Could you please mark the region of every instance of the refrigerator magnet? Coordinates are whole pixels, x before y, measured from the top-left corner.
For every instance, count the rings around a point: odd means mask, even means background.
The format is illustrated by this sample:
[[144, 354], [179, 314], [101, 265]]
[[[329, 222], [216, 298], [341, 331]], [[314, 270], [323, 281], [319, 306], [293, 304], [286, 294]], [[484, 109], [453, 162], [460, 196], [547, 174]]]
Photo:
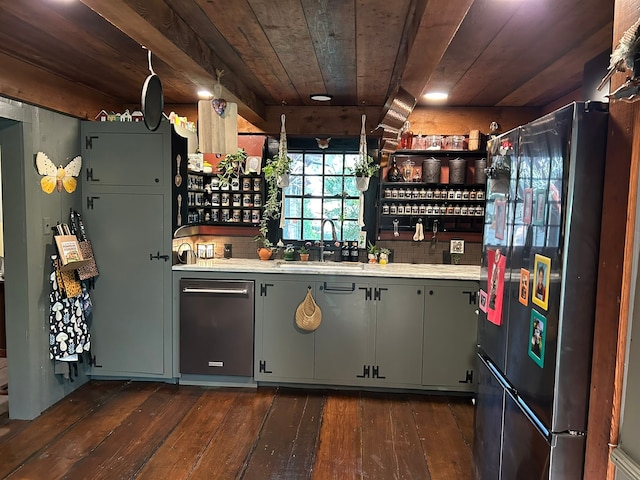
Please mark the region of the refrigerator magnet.
[[540, 367], [544, 368], [544, 361], [546, 341], [546, 318], [535, 310], [531, 310], [530, 329], [530, 338], [528, 350], [529, 357]]
[[548, 310], [549, 284], [550, 270], [551, 262], [550, 258], [537, 254], [536, 253], [534, 264], [534, 286], [532, 294], [532, 302], [545, 310]]
[[494, 250], [487, 250], [488, 279], [488, 288], [487, 319], [496, 325], [500, 326], [502, 322], [502, 313], [505, 269], [506, 265], [506, 258], [499, 247]]
[[487, 313], [487, 307], [488, 297], [487, 292], [481, 289], [479, 292], [479, 307], [482, 312]]
[[533, 188], [527, 188], [524, 190], [523, 211], [523, 223], [526, 225], [530, 225], [532, 221], [533, 196]]
[[524, 305], [524, 306], [528, 306], [529, 289], [530, 273], [528, 270], [521, 268], [520, 273], [520, 278], [519, 299], [520, 303]]
[[505, 231], [506, 223], [506, 198], [500, 198], [495, 200], [495, 239], [503, 240]]

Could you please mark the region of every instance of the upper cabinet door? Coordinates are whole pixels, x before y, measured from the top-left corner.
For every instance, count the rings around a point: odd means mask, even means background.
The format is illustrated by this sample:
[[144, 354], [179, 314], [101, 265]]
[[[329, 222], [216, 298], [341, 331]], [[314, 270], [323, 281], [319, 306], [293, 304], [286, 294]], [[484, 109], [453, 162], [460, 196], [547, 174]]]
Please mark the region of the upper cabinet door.
[[163, 123], [157, 131], [151, 132], [142, 124], [127, 122], [83, 122], [82, 133], [83, 180], [89, 185], [102, 186], [130, 186], [134, 187], [155, 186], [163, 186], [166, 180], [167, 170], [165, 162], [170, 153], [169, 123]]

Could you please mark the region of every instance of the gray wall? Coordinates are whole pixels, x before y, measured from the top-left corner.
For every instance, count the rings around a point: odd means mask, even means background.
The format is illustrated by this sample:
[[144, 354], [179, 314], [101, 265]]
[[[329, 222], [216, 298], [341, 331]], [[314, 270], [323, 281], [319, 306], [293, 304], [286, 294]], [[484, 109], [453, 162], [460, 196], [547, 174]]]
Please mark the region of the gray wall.
[[48, 309], [50, 255], [54, 253], [53, 238], [50, 232], [44, 233], [43, 218], [48, 217], [54, 223], [68, 221], [70, 207], [81, 211], [80, 187], [72, 194], [54, 191], [49, 196], [40, 189], [40, 177], [35, 168], [35, 154], [42, 150], [57, 164], [64, 164], [80, 153], [79, 120], [40, 108], [0, 98], [0, 147], [2, 151], [2, 197], [4, 220], [7, 351], [9, 370], [9, 416], [18, 419], [31, 419], [87, 381], [82, 365], [80, 376], [72, 382], [54, 374], [54, 364], [49, 358], [48, 348], [49, 334]]

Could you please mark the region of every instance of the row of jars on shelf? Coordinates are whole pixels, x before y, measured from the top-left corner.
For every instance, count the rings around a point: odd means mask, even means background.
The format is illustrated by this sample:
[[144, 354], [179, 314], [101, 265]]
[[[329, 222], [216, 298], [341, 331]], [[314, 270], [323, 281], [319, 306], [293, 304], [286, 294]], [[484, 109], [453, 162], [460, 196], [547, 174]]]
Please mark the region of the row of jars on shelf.
[[205, 184], [205, 177], [194, 175], [188, 175], [187, 188], [190, 190], [204, 190], [208, 192], [219, 190], [246, 191], [261, 191], [262, 185], [262, 177], [245, 177], [241, 178], [235, 177], [231, 179], [229, 183], [223, 182], [222, 183], [218, 177], [211, 177], [211, 181]]
[[188, 192], [188, 206], [195, 206], [216, 207], [220, 206], [225, 207], [231, 206], [236, 207], [262, 207], [262, 193], [229, 193], [225, 192], [219, 193], [211, 193], [210, 196], [199, 192]]
[[441, 216], [445, 215], [466, 216], [484, 216], [484, 205], [472, 205], [458, 204], [454, 205], [448, 204], [405, 204], [385, 203], [382, 207], [382, 215], [434, 215]]
[[232, 209], [228, 208], [216, 209], [200, 209], [189, 211], [188, 216], [188, 223], [196, 224], [217, 223], [255, 224], [260, 223], [261, 214], [261, 210], [257, 209]]
[[434, 188], [422, 188], [418, 190], [417, 188], [401, 188], [393, 187], [393, 188], [384, 188], [383, 195], [385, 199], [427, 199], [444, 200], [442, 199], [453, 200], [484, 200], [485, 196], [484, 190], [480, 190], [457, 188]]

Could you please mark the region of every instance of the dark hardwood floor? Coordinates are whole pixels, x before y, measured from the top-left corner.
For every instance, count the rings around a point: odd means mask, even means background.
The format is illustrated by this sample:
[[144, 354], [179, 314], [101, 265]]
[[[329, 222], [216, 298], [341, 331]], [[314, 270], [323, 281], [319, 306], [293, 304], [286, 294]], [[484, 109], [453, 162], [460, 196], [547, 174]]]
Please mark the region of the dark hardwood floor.
[[21, 479], [232, 479], [255, 480], [282, 479], [292, 480], [359, 479], [464, 480], [472, 478], [472, 447], [473, 407], [469, 398], [400, 393], [396, 394], [272, 388], [246, 389], [220, 389], [141, 382], [97, 381], [88, 384], [53, 406], [33, 421], [8, 420], [6, 414], [0, 417], [0, 478]]

